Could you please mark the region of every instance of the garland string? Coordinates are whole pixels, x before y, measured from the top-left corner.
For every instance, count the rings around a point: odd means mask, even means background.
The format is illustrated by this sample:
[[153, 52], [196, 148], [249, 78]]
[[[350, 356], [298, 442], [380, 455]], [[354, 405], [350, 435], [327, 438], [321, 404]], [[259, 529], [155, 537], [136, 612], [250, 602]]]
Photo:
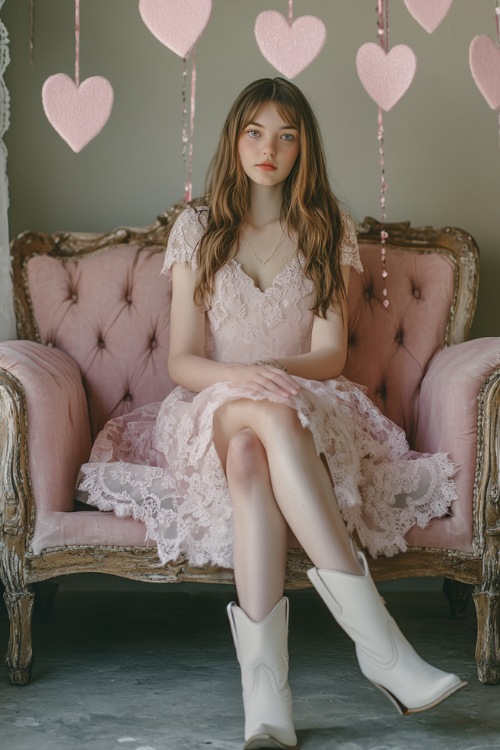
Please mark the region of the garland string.
[[293, 0], [289, 0], [288, 17], [288, 22], [290, 26], [292, 25], [293, 21]]
[[[496, 0], [495, 7], [496, 32], [497, 36], [497, 42], [500, 48], [500, 0]], [[498, 114], [499, 136], [499, 146], [500, 144], [500, 108]]]
[[[382, 303], [385, 308], [389, 307], [387, 283], [388, 274], [386, 262], [386, 242], [388, 235], [386, 228], [387, 213], [386, 212], [386, 194], [388, 187], [385, 177], [385, 155], [383, 109], [379, 106], [378, 109], [378, 133], [379, 155], [380, 179], [380, 207], [381, 227], [380, 236], [381, 248], [382, 282], [383, 286], [382, 291], [383, 299]], [[377, 30], [379, 42], [383, 50], [387, 53], [389, 48], [389, 17], [388, 0], [378, 0], [377, 10], [378, 12], [378, 28]]]
[[75, 0], [75, 83], [77, 87], [80, 85], [80, 0]]
[[29, 20], [29, 42], [30, 56], [30, 60], [32, 67], [34, 64], [34, 0], [28, 0]]
[[[183, 60], [182, 107], [182, 160], [184, 165], [185, 175], [185, 182], [184, 199], [186, 203], [192, 201], [192, 178], [193, 144], [195, 117], [196, 89], [196, 46]], [[190, 101], [189, 105], [189, 118], [188, 115], [188, 68], [189, 59], [191, 63]]]

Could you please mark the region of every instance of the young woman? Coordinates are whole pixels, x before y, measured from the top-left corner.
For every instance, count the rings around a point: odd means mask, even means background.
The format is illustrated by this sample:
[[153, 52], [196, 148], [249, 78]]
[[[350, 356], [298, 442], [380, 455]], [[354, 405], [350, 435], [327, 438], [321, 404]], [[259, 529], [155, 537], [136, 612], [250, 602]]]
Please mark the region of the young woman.
[[[362, 272], [353, 222], [341, 211], [329, 185], [319, 130], [311, 107], [296, 85], [279, 78], [255, 81], [238, 96], [227, 117], [209, 175], [206, 206], [186, 208], [171, 231], [164, 268], [172, 277], [170, 377], [179, 384], [163, 403], [111, 421], [97, 440], [92, 462], [82, 467], [84, 478], [80, 488], [89, 492], [88, 503], [144, 520], [164, 562], [183, 554], [196, 566], [209, 562], [234, 568], [239, 604], [230, 603], [228, 613], [242, 675], [246, 748], [297, 748], [287, 672], [288, 600], [283, 596], [288, 530], [292, 530], [314, 565], [308, 576], [339, 624], [353, 638], [362, 673], [389, 696], [402, 713], [426, 710], [465, 685], [459, 678], [426, 664], [411, 647], [388, 614], [371, 579], [364, 555], [351, 543], [352, 536], [372, 554], [392, 554], [406, 548], [404, 536], [410, 527], [446, 513], [454, 497], [453, 467], [445, 455], [419, 456], [410, 453], [402, 430], [385, 418], [359, 388], [341, 377], [347, 350], [346, 296], [351, 268]], [[118, 429], [121, 433], [122, 455], [108, 450]]]

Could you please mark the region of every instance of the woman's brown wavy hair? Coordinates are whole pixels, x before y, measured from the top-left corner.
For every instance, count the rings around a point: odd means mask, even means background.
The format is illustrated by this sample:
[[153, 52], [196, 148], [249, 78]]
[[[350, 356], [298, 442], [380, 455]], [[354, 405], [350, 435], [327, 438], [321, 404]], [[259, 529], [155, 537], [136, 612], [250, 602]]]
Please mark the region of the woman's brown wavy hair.
[[281, 221], [288, 231], [297, 235], [299, 251], [303, 258], [305, 275], [313, 282], [316, 298], [313, 312], [323, 318], [330, 307], [339, 305], [346, 296], [339, 261], [339, 252], [344, 232], [344, 226], [338, 203], [329, 185], [325, 156], [318, 124], [310, 105], [300, 90], [291, 82], [277, 77], [257, 80], [246, 87], [236, 99], [225, 121], [219, 144], [209, 169], [207, 180], [208, 211], [207, 226], [197, 249], [199, 272], [195, 293], [195, 302], [209, 309], [216, 272], [232, 257], [237, 246], [241, 224], [245, 220], [250, 204], [250, 181], [242, 168], [238, 153], [238, 142], [246, 126], [254, 120], [261, 108], [269, 103], [273, 103], [283, 120], [298, 130], [300, 139], [300, 151], [293, 168], [284, 183]]

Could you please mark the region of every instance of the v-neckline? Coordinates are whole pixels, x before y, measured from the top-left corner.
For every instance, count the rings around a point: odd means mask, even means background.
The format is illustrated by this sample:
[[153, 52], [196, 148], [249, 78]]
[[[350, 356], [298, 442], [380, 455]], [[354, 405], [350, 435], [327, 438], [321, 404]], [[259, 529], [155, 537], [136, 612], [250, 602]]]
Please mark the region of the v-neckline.
[[240, 271], [243, 276], [256, 292], [264, 296], [275, 288], [282, 276], [288, 271], [292, 269], [299, 260], [296, 254], [291, 261], [281, 269], [273, 279], [270, 285], [263, 290], [259, 287], [251, 276], [245, 272], [240, 262], [235, 259], [231, 259], [230, 263]]

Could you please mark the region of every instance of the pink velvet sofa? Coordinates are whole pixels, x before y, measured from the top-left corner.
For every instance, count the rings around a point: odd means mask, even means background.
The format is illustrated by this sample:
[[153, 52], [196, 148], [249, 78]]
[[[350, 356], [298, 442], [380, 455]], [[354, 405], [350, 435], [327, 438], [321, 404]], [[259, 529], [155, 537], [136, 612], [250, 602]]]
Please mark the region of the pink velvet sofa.
[[[173, 386], [167, 374], [170, 287], [168, 279], [159, 273], [169, 230], [182, 207], [181, 203], [160, 216], [154, 225], [136, 230], [122, 228], [103, 235], [24, 233], [12, 243], [15, 303], [19, 340], [0, 343], [0, 573], [10, 620], [10, 638], [6, 659], [12, 683], [29, 683], [32, 659], [31, 621], [36, 585], [55, 577], [78, 572], [102, 572], [150, 582], [233, 582], [231, 570], [208, 567], [196, 570], [182, 559], [162, 566], [141, 522], [89, 509], [75, 501], [75, 484], [80, 465], [87, 460], [93, 438], [107, 420], [141, 405], [162, 400]], [[472, 237], [458, 229], [413, 228], [407, 223], [388, 225], [387, 259], [390, 307], [383, 308], [378, 223], [368, 218], [358, 228], [364, 275], [353, 274], [349, 297], [349, 353], [344, 375], [367, 386], [370, 397], [389, 417], [405, 429], [411, 446], [420, 451], [447, 451], [459, 469], [456, 478], [459, 497], [450, 516], [434, 521], [425, 529], [413, 528], [408, 535], [408, 552], [369, 562], [375, 580], [431, 574], [473, 586], [478, 620], [477, 657], [479, 680], [490, 683], [500, 682], [499, 611], [500, 583], [500, 494], [499, 489], [500, 339], [487, 338], [465, 342], [474, 311], [478, 286], [478, 250]], [[290, 588], [310, 585], [305, 573], [310, 564], [302, 549], [290, 542], [287, 579]]]

